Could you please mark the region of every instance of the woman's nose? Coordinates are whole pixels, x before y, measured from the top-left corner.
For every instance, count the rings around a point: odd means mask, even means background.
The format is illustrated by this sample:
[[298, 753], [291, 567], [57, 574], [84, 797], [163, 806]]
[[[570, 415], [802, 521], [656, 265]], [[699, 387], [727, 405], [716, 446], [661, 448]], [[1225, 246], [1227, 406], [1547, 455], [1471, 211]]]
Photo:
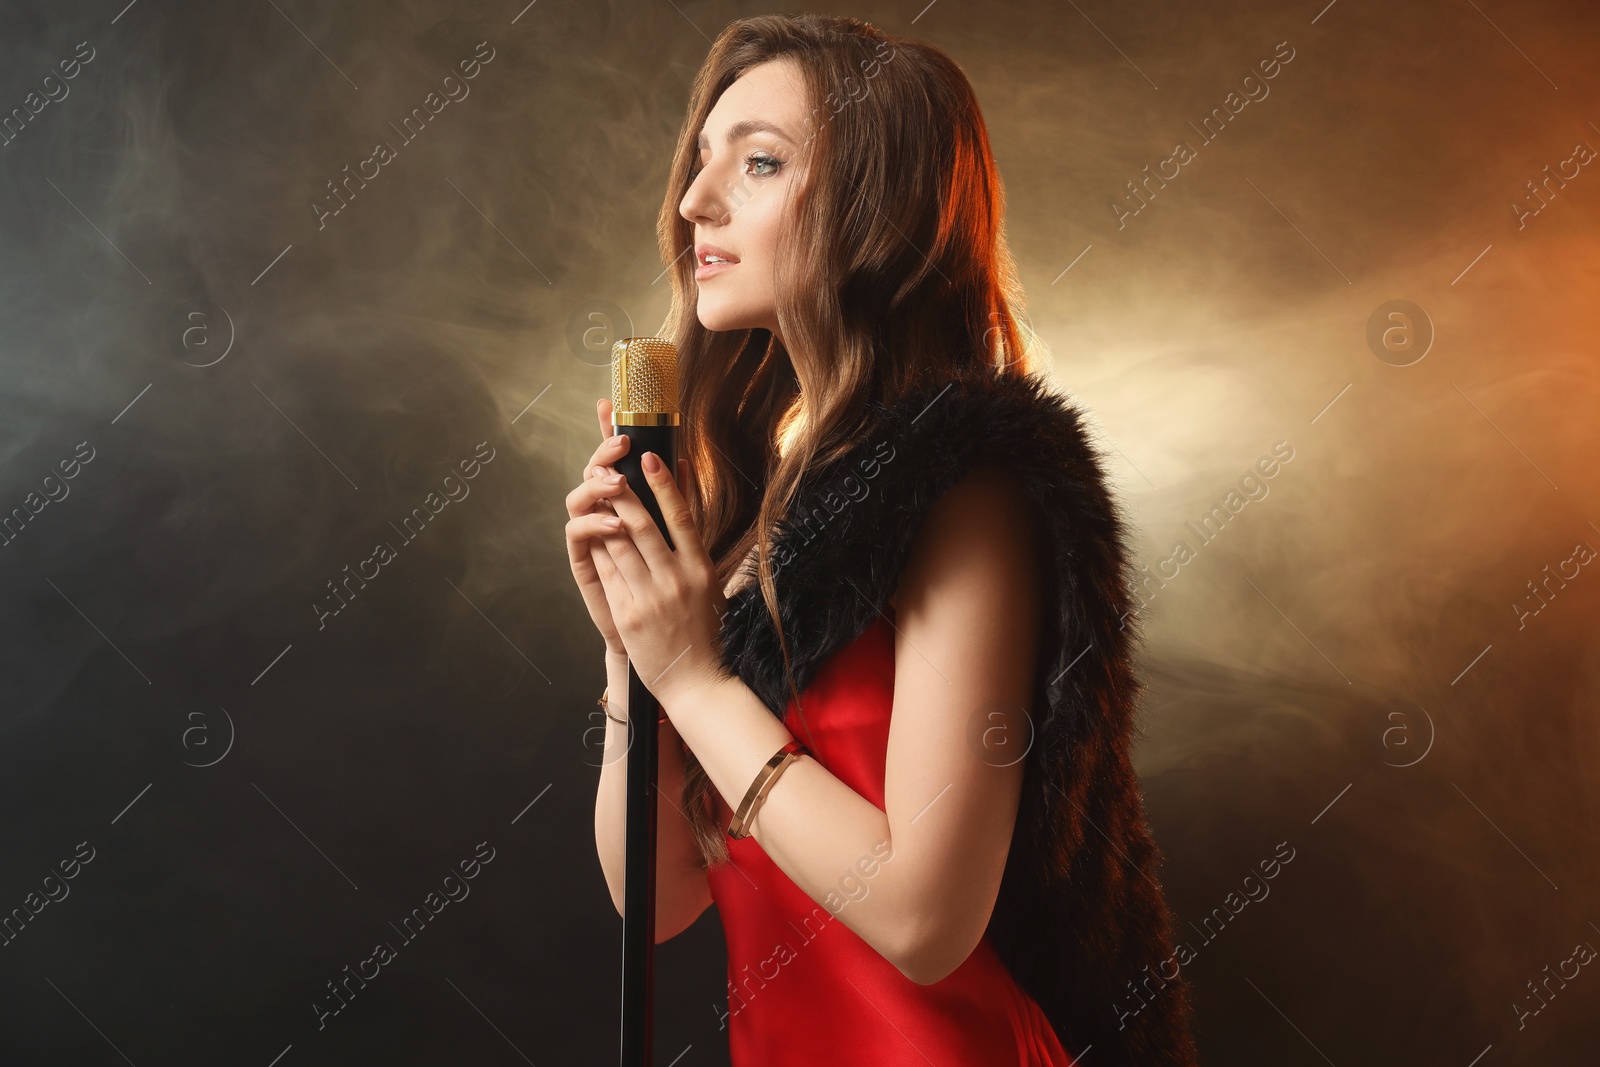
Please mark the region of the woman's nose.
[[680, 204], [680, 214], [687, 220], [693, 222], [706, 221], [721, 222], [725, 214], [713, 180], [709, 171], [703, 170], [696, 177], [685, 194]]

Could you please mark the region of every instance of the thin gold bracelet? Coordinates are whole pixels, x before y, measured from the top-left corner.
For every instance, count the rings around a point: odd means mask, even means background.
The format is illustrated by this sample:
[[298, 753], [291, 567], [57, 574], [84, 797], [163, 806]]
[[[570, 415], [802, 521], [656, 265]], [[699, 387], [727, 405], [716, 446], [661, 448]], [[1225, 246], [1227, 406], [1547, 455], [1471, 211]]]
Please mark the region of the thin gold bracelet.
[[810, 749], [797, 740], [792, 739], [777, 751], [766, 763], [752, 782], [727, 830], [728, 836], [736, 840], [748, 837], [748, 826], [761, 802], [770, 791], [778, 778], [788, 765], [802, 755], [811, 755]]
[[[608, 699], [609, 687], [607, 687], [597, 702], [608, 719], [619, 724], [627, 725], [628, 720], [619, 718], [610, 714], [608, 704]], [[667, 723], [669, 719], [664, 710], [658, 719], [658, 725]]]

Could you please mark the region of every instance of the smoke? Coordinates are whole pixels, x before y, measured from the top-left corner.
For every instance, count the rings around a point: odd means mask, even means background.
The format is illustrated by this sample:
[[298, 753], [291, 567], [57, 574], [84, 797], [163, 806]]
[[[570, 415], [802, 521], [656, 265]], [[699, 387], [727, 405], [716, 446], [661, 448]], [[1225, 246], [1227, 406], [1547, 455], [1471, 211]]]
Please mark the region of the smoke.
[[[653, 227], [693, 71], [732, 10], [701, 5], [312, 5], [6, 6], [4, 44], [0, 152], [0, 493], [4, 706], [0, 716], [0, 907], [15, 907], [82, 839], [102, 856], [10, 951], [0, 1058], [37, 1062], [79, 1023], [63, 992], [138, 1062], [175, 1055], [170, 1015], [209, 1023], [195, 1056], [261, 1059], [313, 1038], [305, 1003], [342, 964], [372, 951], [349, 935], [411, 905], [473, 841], [505, 838], [503, 871], [453, 945], [421, 947], [340, 1022], [369, 1058], [405, 1012], [406, 1056], [436, 1051], [417, 1026], [464, 988], [537, 1059], [587, 1062], [616, 1021], [606, 999], [547, 961], [591, 951], [615, 922], [592, 852], [583, 716], [602, 684], [601, 651], [562, 557], [563, 499], [596, 444], [609, 341], [656, 330], [668, 307]], [[1202, 922], [1285, 840], [1297, 856], [1194, 962], [1203, 1052], [1219, 1062], [1278, 1062], [1311, 1043], [1334, 1062], [1555, 1058], [1600, 1038], [1583, 972], [1522, 1027], [1512, 1006], [1594, 930], [1599, 573], [1579, 548], [1600, 549], [1593, 294], [1600, 274], [1591, 8], [1583, 3], [1198, 8], [945, 3], [920, 12], [869, 4], [856, 15], [946, 47], [976, 84], [1007, 190], [1008, 232], [1055, 382], [1085, 407], [1152, 580], [1141, 586], [1147, 697], [1136, 756], [1180, 925]], [[714, 920], [663, 953], [662, 1036], [713, 1043], [702, 1005], [723, 989]], [[363, 585], [350, 572], [420, 506], [433, 514], [423, 534]], [[447, 508], [427, 501], [483, 442], [497, 456]]]

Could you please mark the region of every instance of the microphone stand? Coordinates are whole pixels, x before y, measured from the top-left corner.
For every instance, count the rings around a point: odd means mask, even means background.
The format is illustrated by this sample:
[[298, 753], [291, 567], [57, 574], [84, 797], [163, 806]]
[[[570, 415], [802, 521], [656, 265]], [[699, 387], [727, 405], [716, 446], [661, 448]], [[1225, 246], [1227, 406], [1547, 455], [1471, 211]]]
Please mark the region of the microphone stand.
[[[650, 1067], [653, 1054], [654, 957], [656, 906], [658, 735], [659, 701], [629, 662], [628, 683], [629, 740], [626, 786], [621, 1067]], [[650, 513], [668, 546], [675, 550], [662, 513], [639, 462], [645, 451], [654, 452], [676, 479], [677, 465], [676, 426], [614, 425], [615, 430], [630, 437], [629, 449], [614, 465]]]

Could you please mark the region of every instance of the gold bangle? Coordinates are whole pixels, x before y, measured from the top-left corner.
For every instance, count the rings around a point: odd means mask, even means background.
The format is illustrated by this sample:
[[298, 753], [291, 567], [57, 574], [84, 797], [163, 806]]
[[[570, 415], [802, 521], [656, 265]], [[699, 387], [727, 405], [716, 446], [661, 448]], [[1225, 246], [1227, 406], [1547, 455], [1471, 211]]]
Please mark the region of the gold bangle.
[[801, 755], [811, 755], [810, 750], [797, 740], [792, 739], [775, 753], [766, 763], [752, 782], [727, 830], [728, 835], [734, 839], [743, 839], [749, 836], [748, 826], [757, 808], [784, 769]]
[[607, 718], [614, 722], [625, 725], [627, 724], [627, 720], [618, 718], [610, 714], [607, 701], [608, 693], [608, 688], [596, 702], [601, 707], [603, 712]]
[[[629, 720], [618, 718], [610, 714], [608, 706], [608, 698], [609, 688], [608, 686], [596, 703], [601, 707], [603, 712], [608, 719], [619, 724], [627, 725]], [[667, 723], [669, 719], [664, 710], [658, 719], [658, 725]]]

